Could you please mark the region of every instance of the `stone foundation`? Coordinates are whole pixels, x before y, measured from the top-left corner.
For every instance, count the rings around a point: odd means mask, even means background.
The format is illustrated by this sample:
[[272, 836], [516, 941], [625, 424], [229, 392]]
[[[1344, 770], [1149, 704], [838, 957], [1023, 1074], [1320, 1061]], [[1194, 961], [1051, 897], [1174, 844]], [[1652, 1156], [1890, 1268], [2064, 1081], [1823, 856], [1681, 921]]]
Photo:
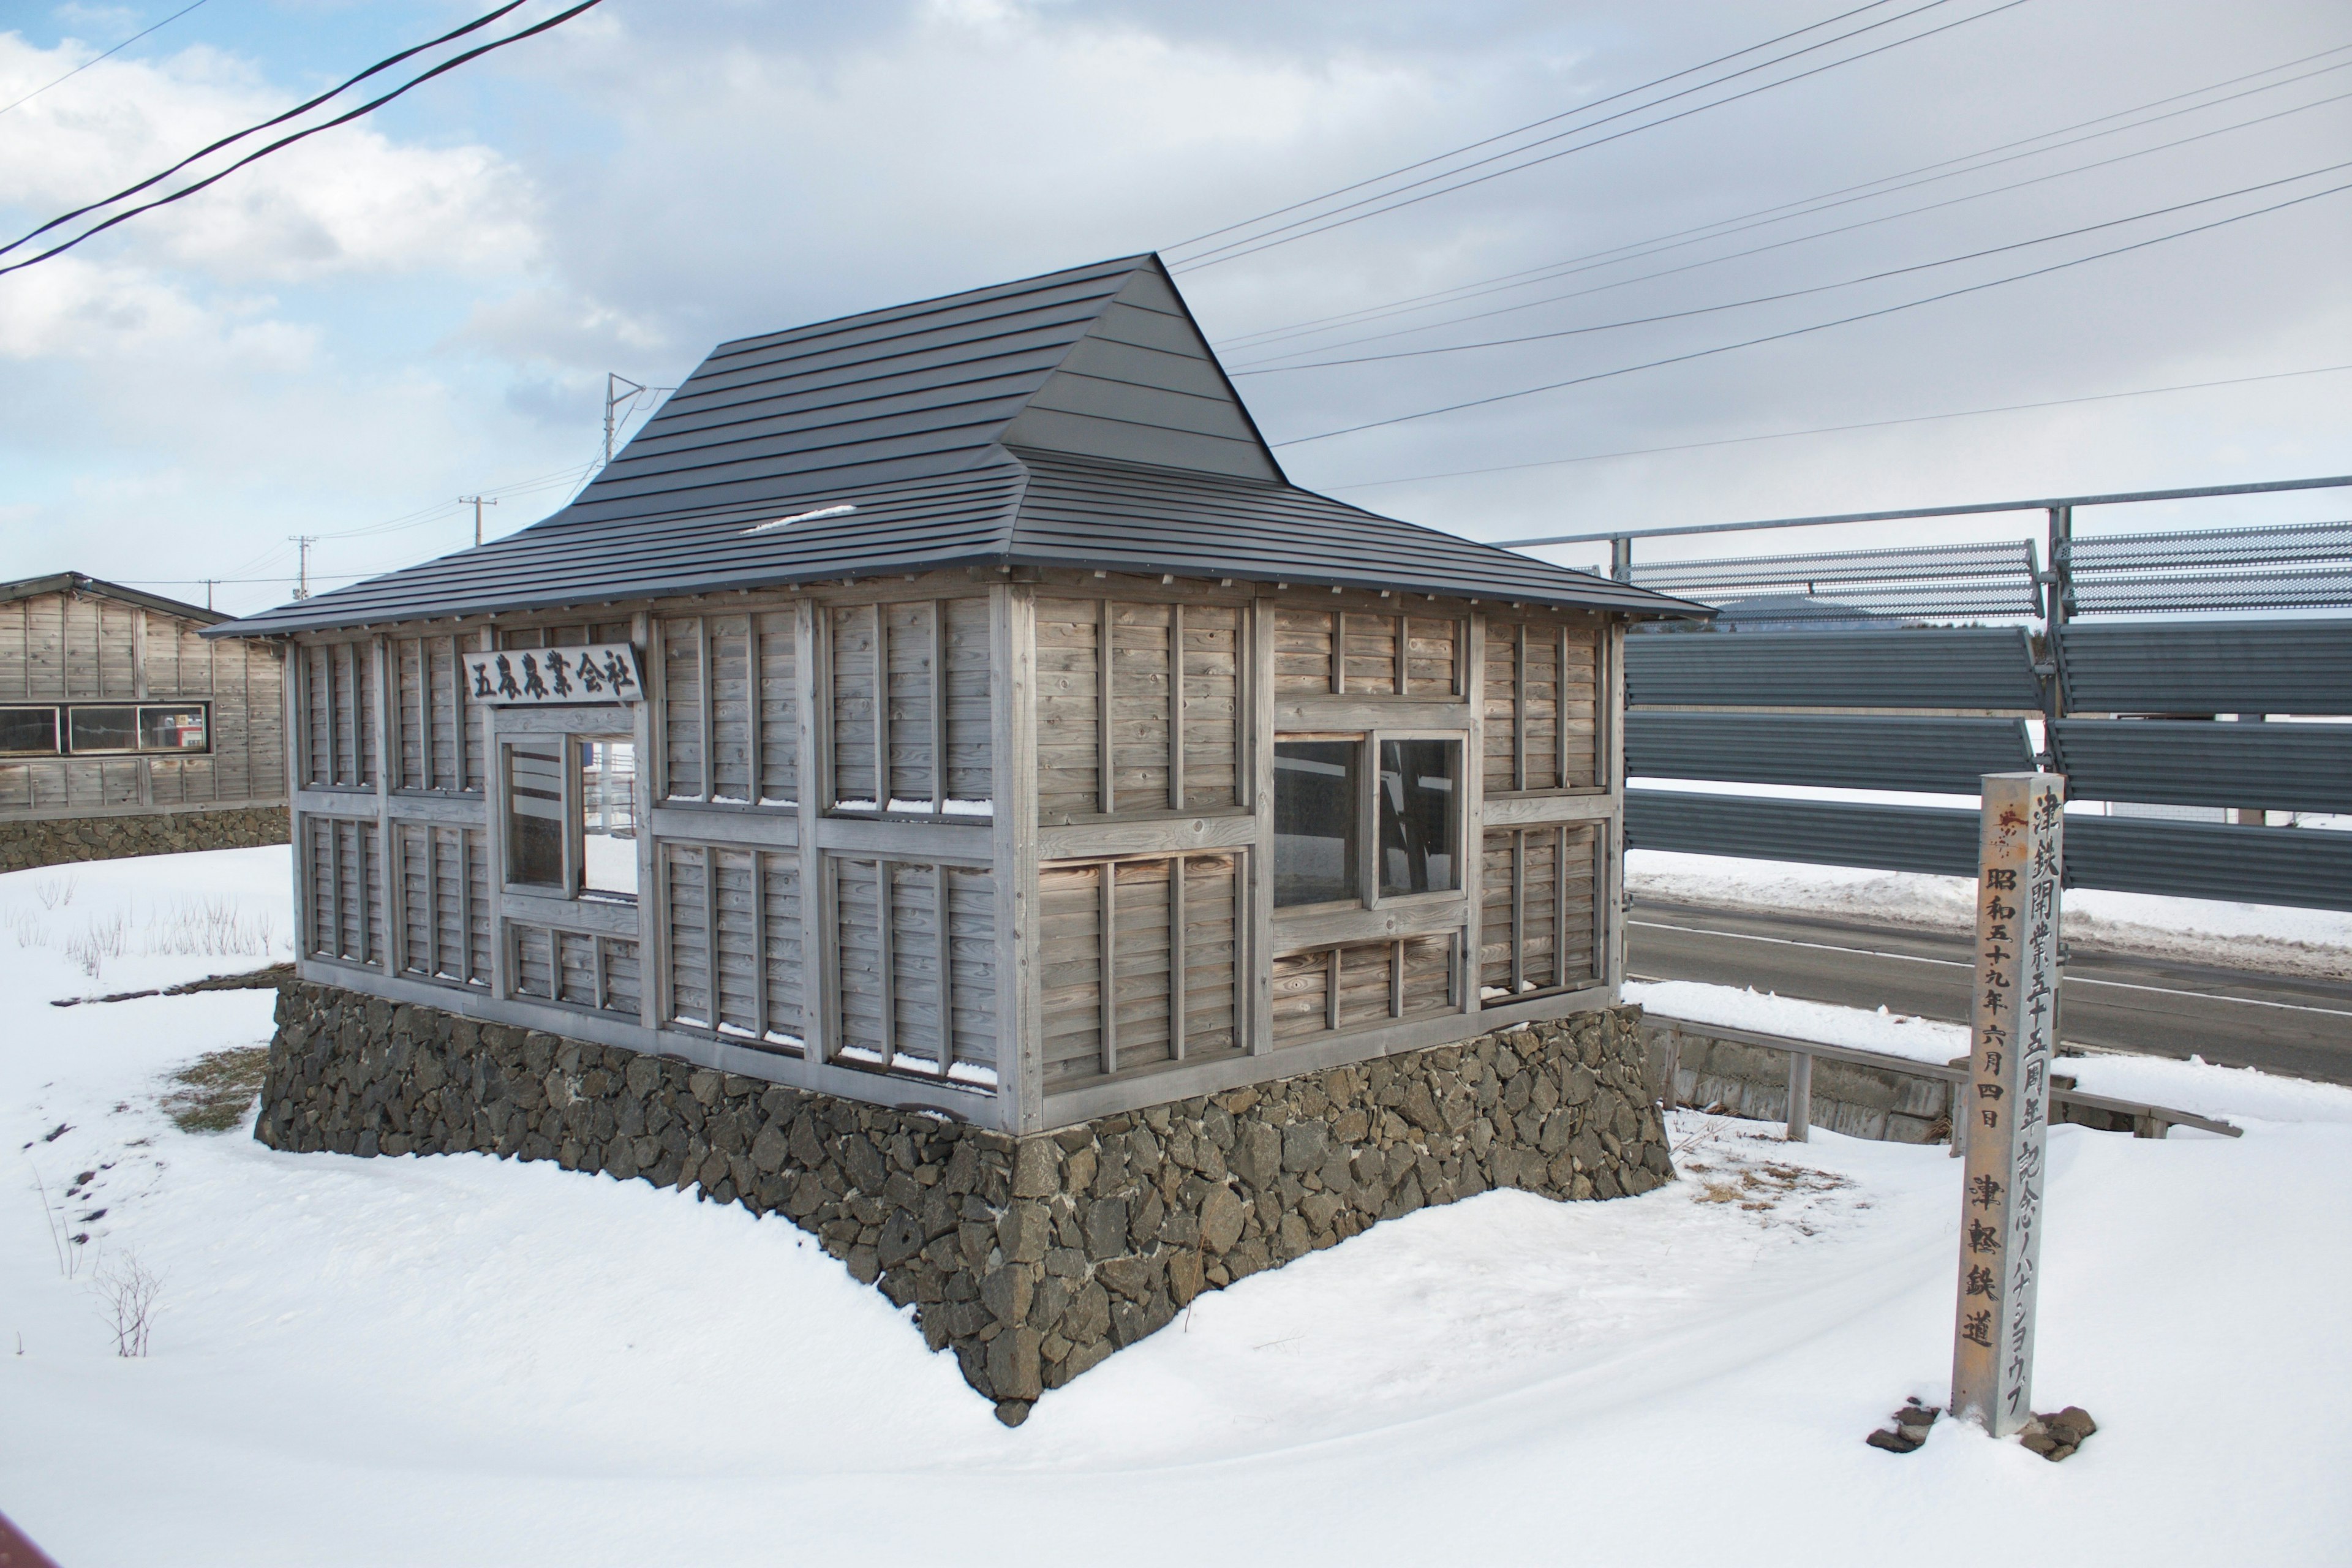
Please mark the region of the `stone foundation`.
[[915, 1318], [932, 1350], [953, 1349], [966, 1381], [1016, 1425], [1035, 1399], [1168, 1323], [1193, 1297], [1352, 1237], [1379, 1221], [1507, 1185], [1560, 1199], [1613, 1197], [1653, 1189], [1673, 1174], [1661, 1115], [1643, 1091], [1638, 1008], [1622, 1007], [1107, 1118], [1024, 1139], [691, 1067], [688, 1064], [299, 982], [282, 987], [256, 1137], [272, 1148], [370, 1155], [480, 1151], [653, 1182], [787, 1217]]
[[140, 815], [9, 820], [0, 820], [0, 873], [80, 861], [289, 843], [289, 810], [280, 805]]

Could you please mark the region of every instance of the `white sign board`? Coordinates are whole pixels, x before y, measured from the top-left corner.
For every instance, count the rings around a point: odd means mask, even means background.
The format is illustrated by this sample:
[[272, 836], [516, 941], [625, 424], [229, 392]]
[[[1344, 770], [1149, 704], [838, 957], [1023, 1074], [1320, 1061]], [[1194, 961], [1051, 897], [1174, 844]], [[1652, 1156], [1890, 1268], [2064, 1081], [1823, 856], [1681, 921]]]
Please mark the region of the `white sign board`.
[[1974, 1415], [1996, 1436], [2012, 1434], [2032, 1419], [2031, 1388], [2043, 1198], [2050, 1068], [2057, 1039], [2064, 778], [2046, 773], [1983, 775], [1970, 1079], [1959, 1086], [1952, 1119], [1966, 1149], [1951, 1410], [1956, 1417]]
[[633, 702], [643, 700], [644, 691], [635, 650], [629, 643], [465, 654], [465, 665], [473, 700], [498, 705], [526, 705]]

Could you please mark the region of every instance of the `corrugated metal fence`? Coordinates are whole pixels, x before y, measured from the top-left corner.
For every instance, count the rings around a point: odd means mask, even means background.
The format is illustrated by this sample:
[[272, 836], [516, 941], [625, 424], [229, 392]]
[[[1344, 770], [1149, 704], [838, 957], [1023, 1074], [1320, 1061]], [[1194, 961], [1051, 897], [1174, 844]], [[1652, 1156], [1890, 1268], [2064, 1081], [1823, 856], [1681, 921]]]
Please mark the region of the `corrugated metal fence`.
[[[1627, 771], [1635, 777], [1950, 795], [1975, 793], [1979, 774], [2042, 765], [2067, 773], [2074, 800], [2223, 808], [2239, 822], [2190, 822], [2079, 813], [2068, 816], [2070, 884], [2090, 888], [2352, 910], [2352, 830], [2255, 825], [2265, 811], [2352, 815], [2352, 620], [2088, 622], [2075, 616], [2131, 612], [2352, 607], [2352, 521], [2074, 539], [2053, 510], [2053, 572], [2035, 573], [2031, 542], [1957, 552], [1885, 551], [1668, 564], [1631, 574], [1641, 584], [1718, 604], [1769, 603], [1757, 613], [1777, 624], [1817, 615], [1956, 616], [2038, 612], [2042, 589], [2053, 609], [2041, 664], [2025, 626], [1659, 633], [1628, 639]], [[1976, 813], [1959, 808], [1640, 788], [1628, 791], [1627, 833], [1634, 847], [1968, 876], [1974, 873]], [[2046, 745], [2036, 754], [2026, 720], [2042, 720]]]

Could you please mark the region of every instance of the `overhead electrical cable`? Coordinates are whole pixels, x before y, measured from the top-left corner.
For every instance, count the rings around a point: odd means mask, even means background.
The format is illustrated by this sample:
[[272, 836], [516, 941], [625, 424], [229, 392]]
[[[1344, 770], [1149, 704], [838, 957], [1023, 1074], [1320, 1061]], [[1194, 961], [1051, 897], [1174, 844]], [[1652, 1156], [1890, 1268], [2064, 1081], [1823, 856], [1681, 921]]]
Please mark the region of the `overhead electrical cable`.
[[[2352, 190], [2350, 182], [2198, 226], [2046, 266], [1839, 318], [1609, 370], [1370, 421], [1272, 443], [1276, 447], [1297, 446], [1593, 383], [1643, 371], [1689, 362], [1885, 316], [2049, 274], [2212, 230]], [[2294, 177], [2305, 178], [2352, 166], [2349, 161]], [[2284, 182], [2271, 182], [2249, 190], [2265, 188]]]
[[[1961, 263], [2014, 250], [2049, 243], [2181, 211], [2248, 194], [2269, 185], [2239, 188], [2218, 195], [2170, 205], [2122, 217], [1994, 247], [1987, 247], [1932, 261], [1916, 263], [1828, 283], [1810, 286], [1742, 300], [1612, 321], [1482, 340], [1464, 343], [1445, 344], [1313, 361], [1296, 364], [1285, 364], [1265, 362], [1233, 368], [1227, 373], [1234, 376], [1258, 375], [1330, 368], [1401, 359], [1416, 358], [1502, 347], [1685, 319], [1757, 305], [1781, 301]], [[1643, 275], [1639, 277], [1502, 310], [1409, 331], [1427, 331], [1438, 326], [1456, 325], [1463, 321], [1570, 299], [1714, 264], [1711, 260]], [[1804, 236], [1715, 259], [1725, 260], [1753, 255], [1879, 222], [1968, 200], [1973, 197], [1960, 197], [1876, 219], [1814, 235]], [[2020, 184], [2029, 184], [2082, 171], [2078, 169], [2043, 175]], [[2282, 179], [2270, 184], [2282, 184], [2329, 171], [2320, 170]], [[1365, 342], [1408, 334], [1402, 331], [1376, 335], [1353, 342]], [[2352, 98], [2352, 93], [2346, 93], [2338, 98]], [[2084, 168], [2095, 168], [2103, 165], [2095, 163]], [[2109, 163], [2122, 161], [2118, 158], [2104, 161]], [[1325, 352], [1328, 350], [1316, 350], [1298, 353]], [[2190, 141], [2200, 140], [2201, 136], [2186, 139]], [[1350, 346], [1339, 343], [1330, 348]], [[2120, 155], [2128, 158], [2138, 153]], [[2210, 132], [2202, 134], [2210, 135], [2219, 132]]]
[[[1705, 90], [1850, 39], [1860, 35], [1906, 20], [1923, 12], [1939, 7], [1952, 0], [1926, 0], [1926, 3], [1891, 16], [1884, 17], [1846, 33], [1811, 44], [1780, 56], [1753, 64], [1655, 99], [1635, 104], [1616, 112], [1488, 155], [1359, 199], [1353, 202], [1307, 216], [1257, 233], [1242, 235], [1221, 245], [1213, 246], [1194, 256], [1171, 262], [1171, 266], [1180, 269], [1214, 263], [1209, 260], [1222, 252], [1243, 247], [1258, 247], [1258, 242], [1271, 240], [1291, 229], [1301, 228], [1374, 203], [1386, 201], [1405, 193], [1440, 181], [1450, 180], [1482, 167], [1531, 152], [1538, 148], [1580, 134]], [[1314, 205], [1368, 184], [1378, 184], [1396, 175], [1430, 163], [1444, 162], [1497, 140], [1506, 140], [1518, 132], [1510, 132], [1500, 138], [1493, 138], [1426, 159], [1403, 170], [1396, 171], [1302, 203], [1298, 203], [1281, 210], [1286, 212]], [[1265, 219], [1254, 219], [1218, 232], [1223, 233], [1253, 226]], [[1659, 85], [1692, 73], [1686, 70], [1650, 85]], [[1574, 118], [1581, 110], [1572, 110], [1551, 119]], [[1784, 37], [1801, 36], [1804, 32], [1817, 30], [1818, 26], [1831, 24], [1825, 23]], [[1860, 13], [1850, 12], [1831, 21], [1842, 20]], [[1635, 93], [1647, 90], [1646, 87], [1632, 89]], [[1180, 245], [1167, 249], [1182, 249], [1185, 245]], [[1692, 69], [1706, 69], [1712, 67], [1698, 67]], [[1623, 98], [1628, 94], [1618, 94], [1615, 98]], [[1539, 124], [1553, 122], [1547, 121], [1536, 122]], [[1738, 54], [1724, 58], [1738, 58]], [[1747, 49], [1740, 54], [1755, 52]]]
[[[1425, 309], [1437, 309], [1491, 294], [1534, 287], [1558, 278], [1617, 264], [1803, 216], [1960, 176], [2152, 125], [2185, 114], [2195, 113], [2249, 96], [2275, 89], [2331, 72], [2352, 68], [2352, 61], [2343, 61], [2295, 77], [2120, 126], [2019, 153], [2011, 150], [2061, 136], [2126, 115], [2140, 113], [2180, 98], [2214, 91], [2249, 79], [2242, 77], [2159, 100], [2106, 116], [1874, 180], [1724, 219], [1550, 262], [1535, 267], [1350, 311], [1219, 340], [1220, 348], [1245, 352], [1269, 346], [1273, 342], [1368, 322]], [[2241, 128], [2336, 100], [2331, 98], [2220, 129], [2223, 131]], [[2352, 51], [2352, 43], [2310, 57], [2252, 75], [2264, 75], [2331, 54]], [[2153, 152], [2200, 138], [2194, 136], [2140, 152]], [[2015, 184], [1976, 194], [1991, 195], [2019, 187]], [[1970, 168], [1949, 168], [1954, 163], [1974, 163]], [[1871, 190], [1871, 186], [1886, 186], [1882, 190]], [[1445, 323], [1424, 323], [1425, 327]], [[2081, 168], [2102, 166], [2095, 163]], [[1326, 344], [1324, 348], [1344, 345]]]
[[1163, 252], [1180, 249], [1331, 199], [1525, 133], [1671, 82], [1802, 36], [1886, 5], [1894, 0], [1869, 0], [1869, 3], [1756, 44], [1578, 106], [1318, 195], [1162, 247]]
[[2145, 388], [1785, 431], [1768, 432], [1706, 440], [1349, 482], [1321, 484], [1320, 489], [1337, 491], [1380, 488], [1644, 456], [1666, 454], [1835, 433], [1841, 433], [2200, 390], [2238, 386], [2284, 379], [2352, 371], [2352, 363], [2205, 382]]
[[[424, 71], [396, 88], [330, 120], [278, 138], [199, 181], [164, 195], [122, 211], [32, 257], [0, 267], [0, 275], [19, 270], [68, 251], [91, 237], [134, 216], [194, 195], [248, 164], [315, 134], [357, 120], [433, 79], [480, 57], [545, 32], [601, 4], [603, 0], [582, 0], [569, 8], [521, 30], [460, 53]], [[117, 195], [43, 226], [0, 250], [3, 255], [69, 218], [110, 205], [165, 177], [170, 170]], [[523, 3], [516, 2], [436, 42], [470, 31]], [[300, 112], [299, 109], [253, 130], [264, 129]], [[205, 154], [200, 153], [174, 166], [179, 169]], [[409, 56], [434, 46], [429, 43], [405, 52]], [[364, 77], [383, 68], [383, 62], [361, 74]], [[238, 139], [251, 131], [215, 144], [215, 148]], [[335, 95], [331, 93], [311, 101], [313, 105]]]
[[128, 47], [205, 4], [207, 0], [194, 0], [193, 4], [184, 6], [24, 96], [0, 108], [0, 115], [5, 114], [108, 58]]
[[[1255, 254], [1317, 234], [1328, 232], [1496, 179], [1543, 164], [1732, 103], [1841, 68], [2025, 5], [2029, 0], [2004, 0], [1981, 12], [1781, 78], [1586, 142], [1542, 154], [1503, 168], [1495, 169], [1411, 195], [1401, 194], [1440, 179], [1449, 179], [1458, 171], [1416, 182], [1378, 197], [1367, 198], [1311, 219], [1301, 219], [1264, 235], [1233, 242], [1199, 256], [1171, 264], [1173, 271], [1196, 270]], [[1612, 116], [1561, 136], [1577, 134], [1623, 116]], [[1678, 93], [1624, 112], [1633, 113], [1685, 94]], [[1465, 165], [1465, 170], [1515, 155], [1516, 152]], [[1702, 87], [1717, 85], [1748, 71], [1735, 72]], [[1911, 11], [1888, 21], [1901, 20], [1917, 13]], [[1929, 5], [1946, 4], [1948, 0], [1929, 0]], [[1386, 202], [1385, 205], [1372, 205], [1376, 202]], [[1392, 195], [1401, 199], [1387, 200]], [[1764, 65], [1781, 63], [1779, 59]], [[1889, 25], [1882, 22], [1872, 26]]]

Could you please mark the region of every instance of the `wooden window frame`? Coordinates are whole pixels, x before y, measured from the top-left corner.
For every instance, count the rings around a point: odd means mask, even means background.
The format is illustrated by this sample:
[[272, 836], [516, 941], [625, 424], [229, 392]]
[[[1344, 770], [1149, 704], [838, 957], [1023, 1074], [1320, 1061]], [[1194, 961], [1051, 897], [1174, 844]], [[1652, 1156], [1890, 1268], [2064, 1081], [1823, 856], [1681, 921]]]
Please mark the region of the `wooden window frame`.
[[[1465, 727], [1378, 726], [1364, 730], [1283, 731], [1274, 738], [1276, 745], [1297, 742], [1350, 742], [1358, 744], [1356, 897], [1278, 907], [1274, 913], [1277, 921], [1356, 910], [1409, 909], [1464, 900], [1468, 883], [1464, 864], [1469, 815], [1465, 795], [1471, 762], [1469, 731]], [[1382, 742], [1434, 739], [1454, 744], [1453, 786], [1455, 799], [1447, 848], [1455, 880], [1453, 889], [1384, 895], [1381, 889], [1379, 830], [1379, 757]], [[1269, 843], [1267, 875], [1278, 875], [1274, 863], [1279, 844]]]
[[[495, 742], [498, 762], [495, 808], [500, 816], [499, 883], [502, 893], [531, 898], [566, 900], [576, 902], [635, 906], [645, 900], [641, 866], [640, 887], [635, 894], [586, 889], [583, 888], [584, 806], [578, 789], [582, 743], [623, 742], [635, 747], [639, 740], [634, 729], [604, 731], [510, 731], [499, 735]], [[517, 744], [543, 745], [551, 741], [559, 747], [559, 808], [562, 814], [562, 875], [556, 885], [516, 882], [512, 878], [511, 811], [511, 751]], [[635, 806], [640, 837], [652, 832], [645, 798], [645, 759], [637, 758], [638, 800]]]

